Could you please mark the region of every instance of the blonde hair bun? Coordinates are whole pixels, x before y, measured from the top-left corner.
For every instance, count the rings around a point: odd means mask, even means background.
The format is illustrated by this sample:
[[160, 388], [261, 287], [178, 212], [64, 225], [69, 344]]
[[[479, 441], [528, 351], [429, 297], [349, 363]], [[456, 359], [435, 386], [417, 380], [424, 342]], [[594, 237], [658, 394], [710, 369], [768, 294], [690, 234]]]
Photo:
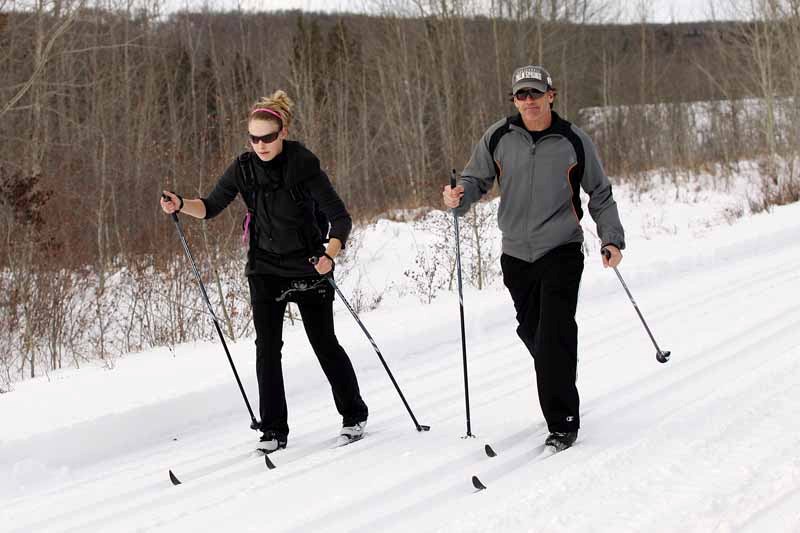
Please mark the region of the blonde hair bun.
[[283, 128], [288, 128], [292, 122], [294, 102], [284, 90], [277, 90], [269, 96], [261, 97], [251, 108], [250, 119], [261, 119], [268, 120], [278, 118], [273, 115], [274, 112], [279, 115], [283, 123]]

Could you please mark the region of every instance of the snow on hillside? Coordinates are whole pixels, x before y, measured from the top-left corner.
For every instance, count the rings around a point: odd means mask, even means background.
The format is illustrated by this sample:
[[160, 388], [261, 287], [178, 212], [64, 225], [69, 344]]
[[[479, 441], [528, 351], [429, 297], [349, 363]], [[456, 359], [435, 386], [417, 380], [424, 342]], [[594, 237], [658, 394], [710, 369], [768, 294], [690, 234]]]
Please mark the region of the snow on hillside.
[[[434, 240], [421, 224], [380, 221], [362, 231], [357, 264], [342, 283], [344, 295], [360, 294], [367, 300], [382, 297], [378, 308], [361, 314], [420, 422], [433, 429], [418, 433], [369, 343], [341, 303], [335, 303], [338, 335], [354, 362], [370, 412], [367, 438], [346, 448], [331, 449], [339, 424], [328, 386], [299, 326], [287, 326], [283, 358], [291, 427], [288, 449], [273, 455], [277, 468], [270, 471], [250, 450], [257, 439], [219, 344], [200, 343], [126, 356], [111, 370], [99, 367], [68, 370], [22, 383], [0, 399], [0, 531], [791, 531], [800, 531], [800, 312], [798, 301], [800, 204], [776, 208], [770, 213], [747, 215], [747, 175], [732, 193], [715, 192], [698, 183], [677, 191], [665, 185], [643, 193], [615, 187], [629, 246], [620, 269], [661, 347], [673, 351], [670, 363], [657, 364], [653, 347], [613, 272], [601, 268], [590, 218], [585, 217], [589, 251], [579, 305], [582, 429], [575, 447], [545, 460], [536, 459], [546, 432], [536, 398], [532, 361], [516, 335], [512, 303], [500, 284], [465, 292], [473, 439], [462, 439], [466, 431], [457, 297], [441, 291], [430, 305], [422, 305], [404, 272], [412, 268], [417, 250]], [[252, 404], [257, 403], [252, 338], [230, 348]], [[477, 475], [489, 488], [476, 493], [470, 476]], [[179, 487], [169, 484], [169, 468], [184, 481]], [[490, 442], [499, 455], [489, 459], [482, 450]]]
[[762, 98], [747, 98], [731, 100], [716, 100], [670, 103], [601, 106], [586, 107], [580, 110], [580, 123], [589, 131], [599, 130], [622, 117], [628, 118], [637, 116], [645, 118], [651, 124], [666, 124], [670, 122], [670, 117], [680, 116], [688, 125], [687, 131], [693, 131], [698, 143], [714, 137], [714, 129], [720, 127], [717, 121], [730, 121], [732, 117], [736, 117], [736, 123], [741, 129], [738, 134], [746, 135], [763, 127], [763, 118], [770, 111], [776, 122], [776, 130], [790, 129], [796, 113], [794, 99], [790, 97], [778, 97], [768, 103]]

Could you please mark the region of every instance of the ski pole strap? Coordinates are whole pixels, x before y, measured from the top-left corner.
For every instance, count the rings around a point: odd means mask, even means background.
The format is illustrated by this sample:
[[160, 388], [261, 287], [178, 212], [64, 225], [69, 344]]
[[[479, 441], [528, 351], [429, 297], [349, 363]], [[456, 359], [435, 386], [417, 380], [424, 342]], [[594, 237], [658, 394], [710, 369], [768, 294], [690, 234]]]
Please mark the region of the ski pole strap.
[[243, 222], [243, 227], [242, 242], [243, 246], [248, 244], [249, 236], [250, 225], [252, 216], [249, 210], [248, 211]]
[[[178, 208], [176, 212], [180, 212], [182, 209], [184, 205], [184, 201], [181, 195], [178, 194], [171, 191], [168, 191], [173, 194], [179, 199], [180, 203]], [[162, 193], [162, 198], [167, 201], [171, 201], [171, 198], [165, 194]]]
[[[308, 260], [311, 264], [316, 266], [317, 265], [319, 261], [319, 257], [315, 257], [313, 256], [308, 259]], [[322, 256], [327, 257], [331, 262], [333, 266], [332, 271], [336, 264], [334, 259], [326, 252], [323, 252]]]
[[608, 260], [610, 260], [612, 255], [611, 251], [607, 247], [612, 246], [618, 250], [620, 249], [617, 245], [610, 243], [607, 244], [603, 245], [601, 248], [601, 255], [602, 255]]

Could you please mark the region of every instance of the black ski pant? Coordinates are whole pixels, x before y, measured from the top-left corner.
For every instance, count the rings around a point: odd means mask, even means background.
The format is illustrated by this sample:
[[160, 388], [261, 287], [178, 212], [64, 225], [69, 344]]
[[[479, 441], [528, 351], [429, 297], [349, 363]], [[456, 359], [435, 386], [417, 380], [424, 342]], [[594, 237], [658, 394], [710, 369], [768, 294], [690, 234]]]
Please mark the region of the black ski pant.
[[504, 254], [500, 257], [504, 282], [514, 301], [518, 325], [517, 332], [533, 357], [540, 405], [550, 432], [568, 432], [577, 431], [579, 427], [579, 397], [576, 384], [577, 354], [577, 325], [575, 319], [579, 286], [583, 270], [584, 258], [580, 243], [571, 243], [552, 250], [532, 263]]
[[[278, 302], [274, 299], [290, 286], [291, 280], [267, 275], [250, 275], [249, 280], [254, 323], [256, 334], [256, 369], [259, 392], [259, 405], [262, 431], [274, 431], [282, 435], [289, 435], [288, 416], [281, 361], [283, 344], [282, 335], [284, 316], [287, 304], [286, 300]], [[296, 293], [291, 299], [296, 302], [309, 341], [331, 386], [336, 407], [343, 418], [343, 425], [351, 425], [367, 419], [368, 409], [361, 396], [356, 376], [351, 362], [335, 335], [333, 317], [333, 290], [329, 283], [323, 282], [318, 289], [304, 293]]]

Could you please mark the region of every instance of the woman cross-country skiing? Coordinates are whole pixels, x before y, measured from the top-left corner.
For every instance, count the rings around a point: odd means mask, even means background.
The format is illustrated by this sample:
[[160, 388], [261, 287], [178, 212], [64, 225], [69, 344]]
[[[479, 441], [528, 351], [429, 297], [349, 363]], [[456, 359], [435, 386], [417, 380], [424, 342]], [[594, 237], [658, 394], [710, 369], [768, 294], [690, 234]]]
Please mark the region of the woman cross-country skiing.
[[[296, 302], [309, 341], [331, 386], [336, 407], [343, 419], [340, 437], [343, 443], [363, 437], [369, 410], [361, 397], [355, 372], [348, 356], [336, 338], [333, 319], [333, 289], [322, 277], [333, 273], [334, 259], [345, 245], [352, 226], [352, 220], [344, 204], [332, 186], [317, 157], [300, 143], [286, 139], [293, 116], [293, 102], [284, 91], [279, 90], [253, 104], [248, 116], [248, 131], [251, 150], [244, 153], [231, 163], [206, 198], [188, 199], [166, 190], [160, 206], [167, 213], [181, 212], [200, 219], [214, 218], [240, 194], [249, 209], [244, 226], [249, 245], [247, 269], [256, 338], [256, 367], [262, 435], [257, 448], [267, 453], [286, 447], [289, 430], [281, 360], [283, 318], [288, 300]], [[331, 224], [327, 248], [318, 221], [326, 217]], [[314, 265], [309, 258], [317, 258]]]

